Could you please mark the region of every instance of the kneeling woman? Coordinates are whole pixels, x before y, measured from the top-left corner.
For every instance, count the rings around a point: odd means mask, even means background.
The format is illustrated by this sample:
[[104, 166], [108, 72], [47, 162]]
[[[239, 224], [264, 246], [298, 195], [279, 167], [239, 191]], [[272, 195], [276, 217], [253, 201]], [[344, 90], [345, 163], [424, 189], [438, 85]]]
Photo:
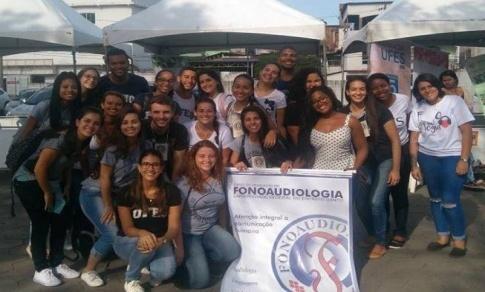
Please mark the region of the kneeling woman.
[[240, 256], [240, 247], [232, 235], [217, 223], [223, 224], [222, 220], [225, 213], [225, 195], [222, 184], [224, 172], [221, 155], [215, 145], [206, 139], [194, 144], [188, 154], [186, 173], [177, 185], [181, 191], [183, 203], [182, 221], [183, 241], [185, 256], [185, 264], [187, 269], [190, 288], [203, 288], [209, 285], [210, 276], [208, 259], [214, 262], [231, 262]]
[[236, 167], [239, 170], [245, 170], [249, 167], [256, 168], [265, 168], [280, 167], [282, 172], [286, 173], [288, 169], [292, 167], [292, 162], [289, 158], [287, 148], [279, 139], [272, 148], [267, 148], [263, 147], [266, 134], [269, 132], [269, 125], [266, 113], [258, 106], [251, 105], [245, 108], [241, 114], [241, 121], [244, 134], [235, 139], [231, 146], [232, 152], [230, 161], [232, 166]]
[[[76, 127], [72, 128], [65, 133], [48, 133], [35, 153], [17, 170], [13, 177], [13, 186], [32, 223], [31, 238], [31, 249], [33, 262], [35, 267], [34, 282], [47, 286], [56, 286], [61, 284], [60, 278], [75, 278], [79, 276], [78, 272], [71, 269], [66, 265], [62, 263], [64, 257], [63, 249], [66, 232], [68, 212], [64, 207], [65, 203], [63, 196], [64, 192], [61, 188], [69, 178], [63, 178], [61, 174], [70, 174], [69, 168], [76, 162], [80, 160], [81, 155], [88, 147], [90, 138], [98, 131], [102, 121], [101, 112], [95, 108], [87, 108], [82, 111], [75, 123]], [[46, 252], [46, 243], [49, 235], [50, 249], [49, 256]]]
[[159, 152], [155, 150], [147, 150], [141, 154], [138, 164], [138, 178], [125, 195], [119, 200], [117, 209], [121, 226], [119, 236], [115, 239], [114, 250], [119, 257], [128, 262], [128, 266], [125, 276], [125, 291], [144, 291], [140, 284], [140, 271], [145, 267], [149, 267], [151, 278], [150, 282], [152, 286], [157, 286], [164, 280], [168, 279], [175, 273], [176, 263], [174, 252], [171, 242], [180, 232], [181, 197], [178, 189], [173, 185], [163, 181], [163, 160]]

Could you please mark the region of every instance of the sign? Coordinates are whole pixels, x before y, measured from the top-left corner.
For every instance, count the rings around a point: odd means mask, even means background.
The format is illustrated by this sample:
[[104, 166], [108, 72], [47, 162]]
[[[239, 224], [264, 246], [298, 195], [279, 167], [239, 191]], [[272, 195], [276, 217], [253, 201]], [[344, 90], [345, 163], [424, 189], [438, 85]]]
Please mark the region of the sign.
[[222, 282], [221, 291], [243, 292], [292, 291], [306, 292], [313, 291], [359, 291], [353, 261], [351, 213], [351, 190], [352, 172], [309, 170], [292, 170], [290, 175], [281, 175], [278, 169], [250, 169], [246, 172], [231, 172], [228, 176], [228, 202], [234, 235], [241, 245], [242, 250], [241, 257], [232, 263], [226, 272]]
[[410, 44], [406, 42], [394, 42], [390, 43], [373, 43], [370, 45], [369, 64], [369, 74], [378, 73], [385, 73], [390, 79], [392, 88], [394, 93], [401, 93], [410, 96], [411, 90], [410, 91], [411, 83], [411, 67]]
[[414, 46], [413, 75], [413, 81], [419, 74], [426, 73], [431, 73], [437, 77], [444, 71], [448, 69], [449, 58], [448, 53], [437, 50], [422, 47], [418, 46]]

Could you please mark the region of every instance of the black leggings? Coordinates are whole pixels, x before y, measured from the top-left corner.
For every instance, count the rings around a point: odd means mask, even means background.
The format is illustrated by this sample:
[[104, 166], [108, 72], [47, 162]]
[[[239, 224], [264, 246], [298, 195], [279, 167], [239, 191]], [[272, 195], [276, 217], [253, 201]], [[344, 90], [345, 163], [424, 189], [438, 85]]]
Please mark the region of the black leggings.
[[[40, 271], [46, 268], [55, 267], [62, 263], [64, 257], [63, 250], [67, 224], [66, 207], [60, 214], [44, 211], [44, 205], [43, 192], [36, 181], [13, 181], [14, 189], [31, 220], [32, 227], [31, 236], [31, 251], [35, 269], [36, 271]], [[47, 246], [46, 242], [50, 229], [50, 237], [49, 239], [50, 245], [49, 258], [46, 252]]]

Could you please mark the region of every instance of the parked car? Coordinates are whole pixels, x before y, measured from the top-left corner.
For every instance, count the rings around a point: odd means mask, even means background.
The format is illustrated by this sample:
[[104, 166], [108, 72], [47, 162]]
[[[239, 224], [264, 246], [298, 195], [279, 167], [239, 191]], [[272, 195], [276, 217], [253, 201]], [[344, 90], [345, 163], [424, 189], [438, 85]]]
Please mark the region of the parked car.
[[47, 86], [37, 91], [28, 98], [27, 98], [25, 102], [20, 104], [9, 111], [7, 112], [7, 116], [13, 116], [28, 117], [32, 111], [35, 105], [44, 100], [49, 100], [52, 94], [52, 86]]
[[5, 111], [5, 107], [10, 100], [8, 93], [1, 88], [0, 89], [0, 115], [4, 115]]

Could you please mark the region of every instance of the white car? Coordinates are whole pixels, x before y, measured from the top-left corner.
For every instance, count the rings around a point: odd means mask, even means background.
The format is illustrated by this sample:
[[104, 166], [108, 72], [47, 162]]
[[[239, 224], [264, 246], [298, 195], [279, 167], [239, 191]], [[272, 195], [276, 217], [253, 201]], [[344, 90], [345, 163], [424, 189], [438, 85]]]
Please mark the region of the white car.
[[10, 100], [8, 93], [1, 88], [0, 89], [0, 115], [4, 115], [5, 106]]

